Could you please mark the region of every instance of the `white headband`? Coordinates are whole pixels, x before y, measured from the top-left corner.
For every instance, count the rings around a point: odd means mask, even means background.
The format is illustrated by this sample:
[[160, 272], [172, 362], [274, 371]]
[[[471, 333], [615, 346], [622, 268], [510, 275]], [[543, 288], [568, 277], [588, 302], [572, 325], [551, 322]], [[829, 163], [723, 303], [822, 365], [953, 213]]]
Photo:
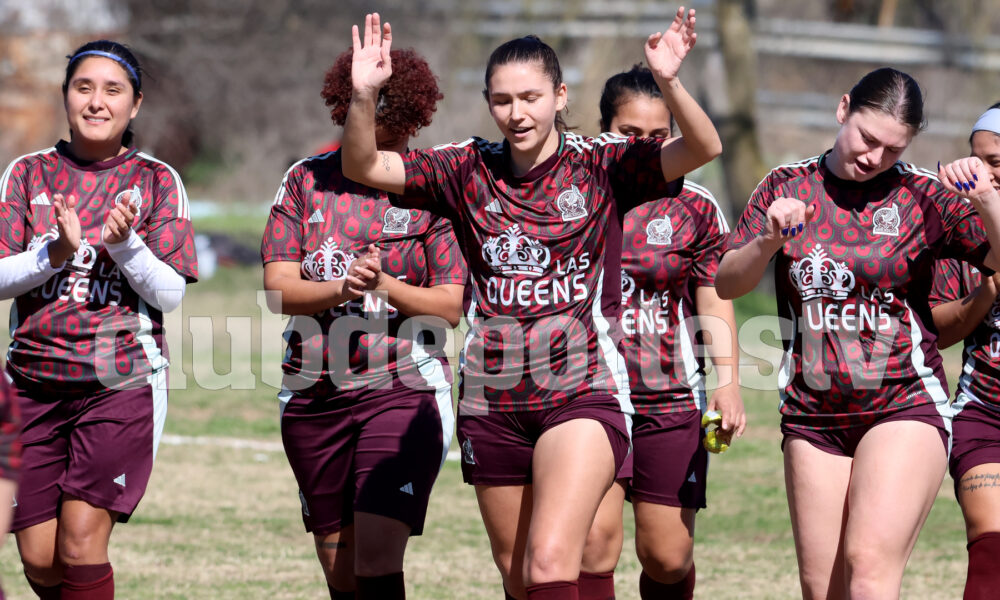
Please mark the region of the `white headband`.
[[972, 133], [979, 131], [989, 131], [994, 133], [1000, 135], [1000, 108], [992, 108], [989, 109], [981, 115], [972, 128]]

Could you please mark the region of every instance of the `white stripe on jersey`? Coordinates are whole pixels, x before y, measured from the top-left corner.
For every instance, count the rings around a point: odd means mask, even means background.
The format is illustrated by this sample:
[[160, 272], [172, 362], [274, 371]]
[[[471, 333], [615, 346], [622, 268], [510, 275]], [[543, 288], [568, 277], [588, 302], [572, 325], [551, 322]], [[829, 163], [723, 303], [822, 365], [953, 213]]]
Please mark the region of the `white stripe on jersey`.
[[167, 360], [162, 353], [152, 334], [152, 322], [149, 316], [149, 309], [145, 301], [140, 296], [137, 315], [140, 325], [135, 337], [142, 347], [152, 370], [154, 372], [167, 368], [169, 364]]
[[976, 376], [976, 362], [972, 355], [975, 344], [964, 347], [964, 351], [968, 357], [963, 366], [963, 372], [959, 379], [958, 393], [955, 400], [952, 405], [953, 413], [957, 415], [964, 407], [964, 405], [970, 401], [982, 403], [971, 391], [972, 378]]
[[627, 142], [629, 138], [620, 134], [606, 132], [595, 138], [588, 138], [578, 134], [570, 133], [565, 133], [565, 141], [567, 146], [579, 152], [583, 152], [586, 150], [592, 150], [595, 145], [601, 146], [615, 144], [622, 144]]
[[814, 162], [818, 162], [822, 155], [818, 155], [813, 157], [790, 163], [781, 164], [775, 167], [763, 178], [758, 183], [755, 187], [755, 189], [761, 185], [774, 171], [787, 168], [804, 167], [808, 166]]
[[[610, 335], [610, 324], [601, 311], [601, 303], [600, 298], [595, 298], [592, 304], [592, 316], [598, 343], [598, 360], [603, 362], [605, 367], [611, 374], [618, 391], [612, 394], [617, 399], [628, 424], [629, 435], [631, 440], [631, 415], [635, 413], [630, 397], [630, 386], [626, 362]], [[598, 275], [598, 279], [594, 288], [601, 294], [603, 289], [604, 270], [601, 266]]]
[[682, 361], [684, 368], [684, 380], [692, 390], [696, 394], [699, 389], [703, 391], [705, 386], [705, 378], [699, 366], [694, 349], [691, 343], [691, 339], [686, 320], [683, 299], [677, 301], [678, 329], [678, 334]]
[[712, 193], [706, 188], [695, 183], [685, 180], [684, 189], [700, 196], [707, 200], [715, 207], [718, 224], [722, 233], [729, 233], [730, 229], [727, 221], [721, 207]]
[[476, 142], [475, 138], [471, 137], [459, 142], [455, 142], [440, 144], [432, 147], [431, 150], [435, 151], [439, 151], [451, 148], [464, 148]]
[[272, 203], [272, 206], [279, 206], [284, 198], [287, 181], [289, 175], [295, 168], [304, 163], [314, 160], [326, 159], [336, 151], [332, 151], [323, 154], [306, 157], [296, 162], [289, 167], [284, 174], [278, 190]]
[[795, 362], [793, 355], [795, 337], [798, 336], [798, 317], [790, 302], [786, 302], [792, 321], [791, 331], [792, 335], [786, 347], [779, 367], [777, 383], [779, 394], [779, 410], [783, 407], [788, 397], [786, 390], [793, 378], [793, 370]]
[[925, 390], [933, 400], [937, 411], [942, 418], [949, 437], [949, 453], [952, 427], [952, 411], [949, 405], [949, 394], [942, 387], [939, 379], [935, 376], [934, 371], [925, 364], [925, 356], [920, 344], [922, 340], [922, 335], [919, 325], [913, 317], [914, 313], [905, 298], [903, 302], [907, 312], [907, 318], [909, 322], [912, 351], [910, 356], [916, 372], [920, 378]]
[[936, 173], [920, 167], [916, 167], [915, 165], [901, 161], [897, 161], [892, 167], [900, 174], [904, 174], [908, 173], [921, 176], [925, 176], [935, 181], [940, 181], [938, 178]]
[[167, 372], [166, 368], [147, 376], [147, 384], [151, 386], [152, 390], [153, 408], [153, 451], [152, 456], [154, 461], [161, 440], [167, 412], [168, 393]]
[[56, 151], [55, 147], [51, 147], [46, 149], [21, 156], [12, 161], [8, 166], [0, 178], [0, 202], [7, 202], [6, 190], [14, 168], [19, 162], [27, 158]]
[[454, 434], [455, 420], [454, 411], [452, 407], [452, 387], [448, 382], [441, 362], [427, 354], [422, 344], [413, 343], [411, 352], [411, 356], [418, 365], [418, 371], [428, 385], [434, 388], [437, 407], [442, 429], [442, 454], [440, 467], [444, 466], [452, 438]]
[[186, 220], [190, 220], [190, 211], [188, 198], [186, 190], [180, 177], [176, 170], [168, 164], [140, 151], [137, 156], [150, 161], [164, 166], [170, 173], [173, 178], [178, 191], [178, 198], [179, 204], [177, 217]]
[[6, 359], [9, 364], [12, 352], [17, 346], [17, 341], [15, 337], [15, 333], [20, 324], [16, 300], [11, 303], [9, 311], [9, 338], [11, 342], [9, 346]]

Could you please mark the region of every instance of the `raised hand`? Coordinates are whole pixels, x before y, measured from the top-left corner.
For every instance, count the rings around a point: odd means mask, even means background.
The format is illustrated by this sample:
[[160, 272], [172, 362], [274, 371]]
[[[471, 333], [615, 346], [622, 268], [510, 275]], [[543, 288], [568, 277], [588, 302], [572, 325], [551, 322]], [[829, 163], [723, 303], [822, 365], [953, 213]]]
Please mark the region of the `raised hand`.
[[381, 282], [381, 267], [380, 250], [375, 244], [370, 244], [367, 253], [356, 259], [349, 265], [346, 277], [346, 289], [350, 292], [360, 296], [363, 292], [375, 290]]
[[989, 171], [980, 159], [975, 157], [966, 157], [944, 165], [939, 164], [938, 177], [941, 182], [949, 191], [969, 199], [977, 209], [986, 201], [1000, 198], [997, 191], [992, 187]]
[[668, 29], [662, 33], [658, 32], [650, 36], [644, 46], [646, 61], [649, 67], [654, 74], [668, 81], [674, 79], [677, 75], [682, 62], [696, 42], [697, 35], [694, 30], [695, 22], [695, 10], [691, 9], [685, 18], [684, 7], [680, 6], [673, 21]]
[[768, 207], [767, 216], [763, 237], [766, 241], [775, 246], [775, 251], [787, 241], [795, 237], [803, 231], [806, 223], [814, 217], [816, 208], [814, 204], [807, 205], [799, 199], [782, 197], [777, 199]]
[[376, 94], [392, 74], [390, 54], [391, 42], [391, 28], [388, 22], [382, 25], [378, 13], [366, 14], [364, 29], [363, 44], [357, 25], [352, 26], [353, 49], [352, 70], [352, 85], [355, 94]]
[[75, 210], [77, 200], [73, 195], [67, 199], [61, 194], [56, 193], [53, 197], [53, 204], [56, 214], [56, 223], [59, 237], [50, 244], [48, 249], [50, 265], [61, 267], [77, 250], [81, 244], [82, 232], [79, 217]]
[[102, 239], [105, 244], [115, 244], [120, 243], [126, 240], [130, 234], [131, 228], [135, 221], [138, 212], [131, 199], [131, 192], [126, 192], [122, 201], [116, 204], [107, 215], [102, 232]]

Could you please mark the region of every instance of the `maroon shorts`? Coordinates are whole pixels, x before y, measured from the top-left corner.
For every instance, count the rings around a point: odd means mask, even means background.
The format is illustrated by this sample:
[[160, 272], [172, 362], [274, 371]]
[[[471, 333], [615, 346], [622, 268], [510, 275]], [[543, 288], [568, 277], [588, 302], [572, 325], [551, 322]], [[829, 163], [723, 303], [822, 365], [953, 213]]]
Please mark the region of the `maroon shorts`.
[[941, 438], [945, 452], [949, 450], [950, 424], [938, 411], [934, 404], [925, 404], [893, 412], [879, 418], [873, 423], [834, 429], [814, 430], [791, 423], [783, 417], [780, 425], [783, 436], [781, 444], [782, 448], [791, 437], [803, 439], [815, 447], [831, 454], [848, 457], [853, 457], [857, 447], [864, 435], [873, 427], [884, 423], [907, 420], [926, 423], [936, 428]]
[[152, 376], [150, 383], [133, 389], [117, 390], [107, 389], [83, 395], [59, 395], [11, 386], [20, 407], [23, 421], [22, 442], [22, 468], [11, 531], [16, 531], [58, 517], [63, 494], [74, 496], [96, 506], [117, 512], [119, 521], [126, 522], [143, 496], [149, 479], [166, 412], [167, 392], [165, 370]]
[[953, 418], [953, 440], [949, 463], [949, 471], [955, 483], [956, 489], [961, 478], [969, 469], [982, 464], [1000, 463], [1000, 413], [978, 402], [970, 401], [960, 393], [955, 404], [961, 407]]
[[532, 454], [536, 442], [545, 431], [563, 422], [582, 418], [596, 420], [604, 426], [614, 455], [615, 473], [620, 469], [629, 451], [629, 425], [617, 399], [607, 394], [595, 394], [574, 399], [558, 407], [533, 411], [463, 414], [460, 409], [457, 433], [462, 453], [462, 468], [464, 482], [474, 485], [526, 485], [532, 482]]
[[12, 385], [8, 383], [7, 378], [0, 369], [0, 478], [18, 482], [21, 460], [21, 452], [20, 431], [21, 427], [20, 408], [12, 391]]
[[702, 444], [704, 430], [701, 426], [701, 411], [695, 410], [665, 414], [633, 415], [632, 438], [633, 450], [619, 471], [618, 479], [630, 479], [627, 489], [627, 498], [631, 501], [640, 501], [669, 506], [698, 509], [706, 507], [706, 483], [708, 464], [708, 453]]
[[324, 397], [304, 397], [292, 392], [283, 408], [281, 420], [282, 439], [288, 459], [299, 486], [305, 530], [320, 536], [336, 532], [354, 523], [354, 512], [370, 513], [398, 520], [410, 526], [412, 535], [421, 535], [432, 486], [440, 470], [452, 437], [453, 423], [451, 387], [442, 387], [437, 392], [408, 389], [397, 380], [390, 389], [343, 391]]

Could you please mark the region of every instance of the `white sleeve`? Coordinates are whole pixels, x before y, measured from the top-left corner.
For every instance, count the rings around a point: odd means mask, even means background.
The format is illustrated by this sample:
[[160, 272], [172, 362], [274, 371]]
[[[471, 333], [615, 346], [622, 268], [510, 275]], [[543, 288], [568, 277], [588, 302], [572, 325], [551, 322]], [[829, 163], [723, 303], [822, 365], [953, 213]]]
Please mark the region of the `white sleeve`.
[[149, 248], [133, 230], [125, 241], [115, 244], [105, 244], [106, 249], [122, 271], [131, 286], [143, 300], [165, 312], [170, 312], [179, 305], [183, 297], [186, 285], [186, 279], [172, 268], [155, 256]]
[[0, 299], [4, 300], [17, 297], [43, 284], [53, 275], [61, 271], [63, 267], [55, 268], [50, 264], [48, 252], [48, 243], [35, 249], [27, 251], [0, 259]]

